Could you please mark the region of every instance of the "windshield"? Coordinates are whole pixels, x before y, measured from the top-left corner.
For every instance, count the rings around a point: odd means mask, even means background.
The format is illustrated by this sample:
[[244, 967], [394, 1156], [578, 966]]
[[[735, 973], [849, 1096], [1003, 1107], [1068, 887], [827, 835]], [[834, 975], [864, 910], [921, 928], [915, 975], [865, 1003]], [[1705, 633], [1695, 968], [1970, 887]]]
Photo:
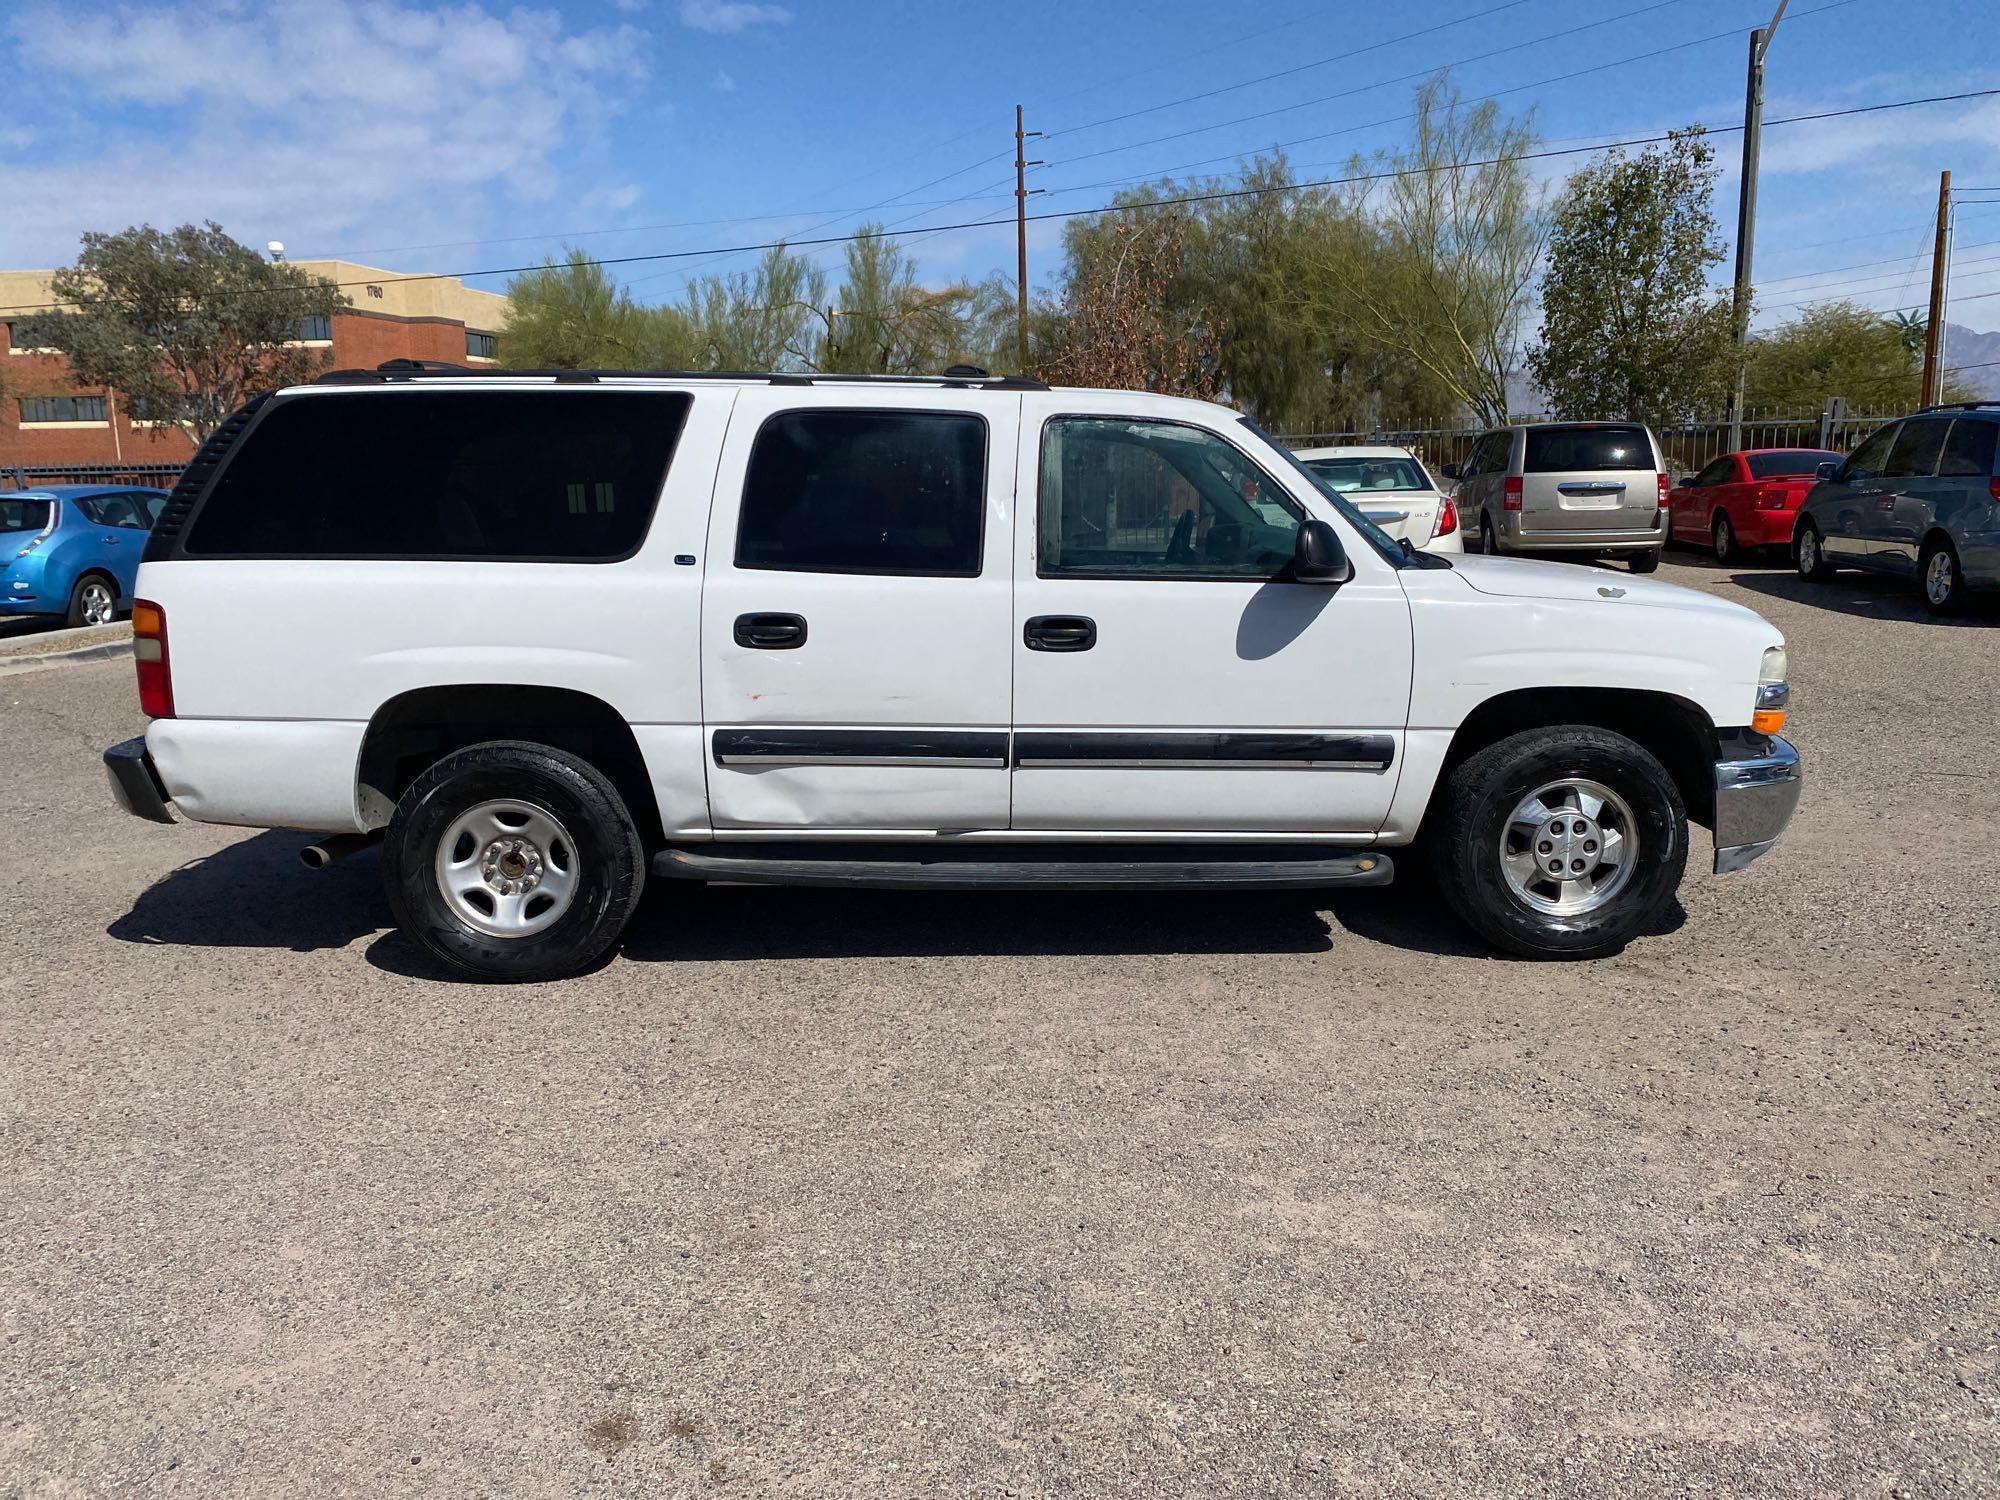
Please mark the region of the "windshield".
[[1320, 478], [1324, 485], [1338, 493], [1348, 494], [1371, 491], [1429, 491], [1431, 487], [1416, 460], [1405, 457], [1344, 457], [1301, 460], [1305, 467]]
[[54, 502], [46, 498], [0, 496], [0, 532], [40, 532], [48, 526]]
[[1759, 479], [1814, 475], [1822, 462], [1841, 463], [1843, 455], [1825, 450], [1786, 450], [1746, 455], [1752, 478]]
[[1305, 477], [1315, 488], [1368, 542], [1384, 560], [1398, 567], [1408, 565], [1411, 556], [1401, 544], [1364, 516], [1341, 494], [1334, 490], [1282, 444], [1275, 439], [1250, 418], [1240, 417], [1240, 422], [1294, 470]]

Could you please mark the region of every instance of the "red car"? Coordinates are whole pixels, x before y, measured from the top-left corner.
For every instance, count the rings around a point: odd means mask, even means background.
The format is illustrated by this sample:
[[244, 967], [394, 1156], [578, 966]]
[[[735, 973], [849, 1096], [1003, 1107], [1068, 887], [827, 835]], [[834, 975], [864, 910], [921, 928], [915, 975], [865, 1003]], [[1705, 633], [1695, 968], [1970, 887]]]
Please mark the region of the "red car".
[[1708, 545], [1718, 560], [1726, 563], [1740, 560], [1746, 549], [1790, 547], [1797, 509], [1815, 483], [1818, 466], [1823, 462], [1841, 462], [1845, 456], [1837, 452], [1800, 448], [1743, 450], [1723, 455], [1669, 492], [1669, 539]]

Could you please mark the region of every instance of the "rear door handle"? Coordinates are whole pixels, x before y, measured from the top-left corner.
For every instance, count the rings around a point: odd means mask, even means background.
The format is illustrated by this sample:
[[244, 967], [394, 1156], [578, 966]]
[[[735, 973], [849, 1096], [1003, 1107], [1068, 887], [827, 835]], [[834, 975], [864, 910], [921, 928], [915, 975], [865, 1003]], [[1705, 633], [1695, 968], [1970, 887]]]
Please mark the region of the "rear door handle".
[[1028, 618], [1024, 628], [1024, 642], [1030, 650], [1053, 652], [1080, 652], [1092, 649], [1096, 643], [1097, 629], [1094, 620], [1080, 616], [1045, 615]]
[[733, 637], [736, 644], [747, 649], [770, 650], [796, 649], [804, 644], [807, 638], [807, 622], [802, 615], [788, 613], [751, 613], [738, 616], [734, 621]]

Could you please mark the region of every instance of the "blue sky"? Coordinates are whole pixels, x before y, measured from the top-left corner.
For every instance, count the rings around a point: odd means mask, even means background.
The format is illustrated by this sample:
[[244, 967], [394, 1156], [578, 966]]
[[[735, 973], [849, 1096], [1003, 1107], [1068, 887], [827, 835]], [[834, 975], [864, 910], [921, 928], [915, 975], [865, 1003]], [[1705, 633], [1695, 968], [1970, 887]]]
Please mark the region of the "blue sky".
[[[382, 0], [207, 0], [155, 5], [0, 0], [0, 54], [11, 54], [11, 106], [0, 117], [0, 267], [51, 265], [72, 258], [80, 230], [213, 217], [246, 243], [282, 239], [295, 257], [339, 255], [396, 270], [453, 272], [518, 265], [577, 242], [606, 257], [640, 256], [850, 230], [867, 217], [922, 226], [1010, 215], [1012, 106], [1027, 106], [1043, 211], [1101, 204], [1121, 181], [1172, 171], [1228, 172], [1233, 159], [1285, 141], [1304, 176], [1338, 174], [1348, 156], [1399, 144], [1417, 75], [1448, 62], [1463, 92], [1527, 111], [1550, 146], [1586, 145], [1690, 122], [1740, 123], [1746, 31], [1767, 19], [1776, 0], [1451, 0], [1234, 5], [1208, 0], [1015, 0], [1001, 6], [891, 0], [575, 0], [548, 6]], [[1811, 294], [1848, 295], [1885, 309], [1922, 299], [1939, 168], [1967, 187], [2000, 187], [2000, 98], [1768, 129], [1757, 252], [1763, 321]], [[1771, 53], [1767, 118], [2000, 86], [2000, 5], [1993, 0], [1794, 0]], [[2000, 330], [2000, 261], [2000, 201], [1962, 207], [1953, 321]], [[1012, 270], [1009, 226], [928, 235], [911, 243], [935, 280]], [[748, 255], [621, 265], [616, 272], [646, 300], [673, 296], [690, 270], [736, 270]], [[1737, 137], [1722, 136], [1718, 218], [1734, 231]], [[1054, 274], [1061, 225], [1038, 223], [1030, 235], [1036, 280]], [[1552, 186], [1584, 158], [1540, 164]], [[1559, 76], [1658, 51], [1658, 55], [1558, 82]]]

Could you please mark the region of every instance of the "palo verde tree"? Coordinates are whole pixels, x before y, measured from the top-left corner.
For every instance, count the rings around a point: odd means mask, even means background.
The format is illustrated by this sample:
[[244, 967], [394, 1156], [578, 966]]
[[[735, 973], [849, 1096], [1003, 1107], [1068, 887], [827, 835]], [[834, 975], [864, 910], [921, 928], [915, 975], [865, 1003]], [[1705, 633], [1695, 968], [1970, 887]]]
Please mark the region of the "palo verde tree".
[[1707, 286], [1708, 273], [1724, 256], [1709, 203], [1718, 168], [1701, 128], [1676, 131], [1664, 147], [1650, 147], [1633, 159], [1616, 152], [1571, 176], [1556, 207], [1543, 284], [1541, 343], [1530, 353], [1529, 368], [1561, 418], [1630, 418], [1661, 422], [1691, 417], [1720, 400], [1732, 379], [1733, 342], [1730, 296]]
[[325, 351], [298, 346], [301, 328], [308, 319], [329, 317], [348, 304], [332, 282], [286, 264], [269, 262], [210, 222], [163, 231], [142, 225], [113, 234], [85, 233], [77, 263], [56, 272], [51, 287], [60, 307], [17, 324], [15, 344], [57, 350], [67, 358], [72, 379], [79, 385], [103, 386], [122, 394], [146, 419], [179, 427], [199, 443], [233, 410], [258, 391], [310, 378], [326, 366]]
[[[1848, 301], [1833, 301], [1804, 308], [1787, 322], [1752, 337], [1745, 375], [1746, 402], [1753, 406], [1818, 406], [1831, 396], [1844, 396], [1854, 410], [1875, 413], [1902, 411], [1915, 406], [1920, 396], [1923, 341], [1921, 320], [1913, 346], [1908, 324]], [[1942, 401], [1970, 399], [1973, 393], [1963, 382], [1947, 378]]]

